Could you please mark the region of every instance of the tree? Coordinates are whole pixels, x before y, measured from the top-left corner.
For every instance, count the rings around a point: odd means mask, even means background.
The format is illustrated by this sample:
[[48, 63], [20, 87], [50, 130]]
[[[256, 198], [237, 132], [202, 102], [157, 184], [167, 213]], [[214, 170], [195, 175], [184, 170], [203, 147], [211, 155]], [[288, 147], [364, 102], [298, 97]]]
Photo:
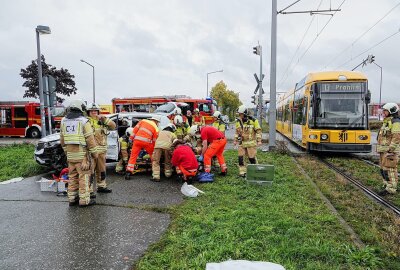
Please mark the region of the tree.
[[[58, 70], [55, 66], [49, 65], [45, 62], [44, 56], [42, 54], [41, 58], [42, 70], [42, 76], [50, 75], [54, 77], [56, 81], [56, 93], [67, 96], [75, 95], [77, 90], [75, 86], [74, 75], [70, 74], [68, 70], [63, 68]], [[25, 80], [22, 86], [28, 88], [25, 92], [23, 97], [26, 98], [32, 97], [33, 98], [39, 98], [38, 70], [37, 61], [33, 60], [29, 66], [25, 69], [21, 69], [20, 76]], [[61, 102], [65, 100], [57, 94], [57, 101]]]
[[222, 81], [220, 81], [213, 87], [211, 91], [211, 95], [216, 101], [221, 111], [222, 109], [222, 113], [228, 115], [231, 120], [233, 120], [235, 116], [238, 107], [242, 104], [237, 93], [232, 90], [229, 90], [226, 84]]

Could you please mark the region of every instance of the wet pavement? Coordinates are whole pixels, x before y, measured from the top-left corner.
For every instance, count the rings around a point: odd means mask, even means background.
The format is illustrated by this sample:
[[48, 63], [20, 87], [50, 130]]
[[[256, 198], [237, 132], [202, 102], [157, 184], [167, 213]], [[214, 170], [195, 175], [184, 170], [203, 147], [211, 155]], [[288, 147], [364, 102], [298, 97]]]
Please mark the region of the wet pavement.
[[21, 181], [0, 186], [0, 255], [0, 269], [130, 269], [136, 260], [142, 256], [151, 243], [157, 242], [170, 223], [170, 218], [168, 214], [147, 210], [149, 207], [164, 208], [182, 202], [183, 198], [180, 192], [180, 183], [174, 179], [166, 179], [159, 183], [149, 181], [150, 174], [140, 174], [134, 176], [129, 180], [124, 180], [123, 176], [116, 175], [109, 167], [108, 174], [109, 187], [113, 189], [112, 194], [97, 194], [97, 200], [98, 204], [89, 208], [69, 207], [65, 196], [58, 196], [53, 192], [41, 192], [37, 177], [28, 178]]

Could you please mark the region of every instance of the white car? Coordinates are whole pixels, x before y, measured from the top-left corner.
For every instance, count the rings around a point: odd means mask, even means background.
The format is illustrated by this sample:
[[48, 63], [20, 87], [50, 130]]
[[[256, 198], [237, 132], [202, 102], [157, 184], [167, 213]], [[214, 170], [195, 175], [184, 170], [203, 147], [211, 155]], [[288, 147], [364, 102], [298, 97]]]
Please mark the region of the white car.
[[[134, 112], [130, 113], [124, 113], [105, 115], [115, 122], [117, 126], [116, 130], [110, 131], [107, 137], [108, 147], [106, 157], [107, 161], [112, 162], [118, 161], [119, 151], [119, 137], [123, 135], [129, 126], [135, 126], [137, 122], [144, 119], [148, 119], [156, 115], [160, 117], [160, 121], [158, 125], [161, 130], [171, 123], [167, 116], [150, 113], [139, 113]], [[60, 137], [59, 133], [54, 133], [56, 134], [49, 135], [40, 139], [36, 146], [34, 154], [35, 159], [38, 164], [59, 171], [68, 166], [65, 154], [60, 144]], [[128, 125], [122, 125], [124, 119], [127, 121]]]

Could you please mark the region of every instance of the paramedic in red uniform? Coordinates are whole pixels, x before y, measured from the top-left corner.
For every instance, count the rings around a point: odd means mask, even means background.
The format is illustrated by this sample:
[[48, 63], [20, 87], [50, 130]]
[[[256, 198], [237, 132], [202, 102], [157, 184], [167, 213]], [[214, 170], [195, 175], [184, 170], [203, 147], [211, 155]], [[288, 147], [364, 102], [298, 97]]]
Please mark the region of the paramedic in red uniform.
[[176, 167], [176, 170], [178, 174], [183, 174], [183, 178], [186, 182], [190, 177], [194, 177], [197, 173], [198, 166], [198, 162], [194, 153], [191, 147], [185, 144], [181, 144], [177, 146], [173, 152], [171, 161], [172, 165]]
[[210, 174], [211, 170], [211, 161], [212, 157], [216, 156], [219, 162], [221, 170], [221, 175], [227, 175], [227, 168], [223, 154], [224, 149], [227, 142], [224, 134], [213, 126], [205, 126], [201, 127], [194, 125], [189, 129], [189, 134], [195, 137], [201, 137], [202, 143], [203, 144], [202, 151], [202, 156], [204, 160], [205, 172]]

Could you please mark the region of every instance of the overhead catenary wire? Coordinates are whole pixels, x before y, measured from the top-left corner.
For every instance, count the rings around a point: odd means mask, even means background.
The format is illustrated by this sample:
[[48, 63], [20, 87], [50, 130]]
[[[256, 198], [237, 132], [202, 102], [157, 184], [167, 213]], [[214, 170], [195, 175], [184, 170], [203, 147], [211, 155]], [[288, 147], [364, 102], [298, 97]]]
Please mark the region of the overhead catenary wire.
[[331, 60], [325, 65], [324, 66], [325, 69], [337, 59], [345, 52], [353, 46], [364, 36], [370, 31], [377, 25], [385, 18], [395, 9], [400, 5], [400, 2], [393, 7], [382, 17], [377, 21], [369, 28], [365, 31], [359, 36], [348, 46], [344, 49], [338, 54], [331, 58]]
[[[302, 38], [297, 47], [295, 52], [292, 57], [289, 63], [285, 69], [284, 73], [279, 81], [278, 86], [279, 89], [280, 87], [284, 82], [283, 80], [293, 62], [293, 61], [299, 50], [309, 30], [310, 29], [313, 22], [315, 18], [315, 16], [313, 16], [309, 24], [304, 33]], [[323, 1], [324, 0], [321, 0], [317, 8], [317, 10], [319, 9]]]
[[400, 29], [398, 29], [398, 30], [383, 39], [367, 49], [360, 53], [356, 56], [349, 60], [334, 69], [342, 68], [341, 67], [349, 63], [357, 58], [362, 55], [374, 48], [378, 46], [387, 40], [400, 33]]
[[[322, 28], [317, 34], [313, 40], [301, 56], [300, 56], [295, 64], [291, 70], [291, 71], [289, 74], [293, 73], [298, 64], [303, 58], [310, 49], [321, 34], [325, 29], [329, 23], [330, 23], [334, 16], [337, 12], [336, 10], [333, 14], [325, 24]], [[339, 6], [338, 9], [339, 10], [343, 4], [344, 4], [346, 0], [343, 0]], [[285, 79], [282, 83], [283, 83], [287, 80]], [[285, 77], [288, 78], [289, 76]]]

